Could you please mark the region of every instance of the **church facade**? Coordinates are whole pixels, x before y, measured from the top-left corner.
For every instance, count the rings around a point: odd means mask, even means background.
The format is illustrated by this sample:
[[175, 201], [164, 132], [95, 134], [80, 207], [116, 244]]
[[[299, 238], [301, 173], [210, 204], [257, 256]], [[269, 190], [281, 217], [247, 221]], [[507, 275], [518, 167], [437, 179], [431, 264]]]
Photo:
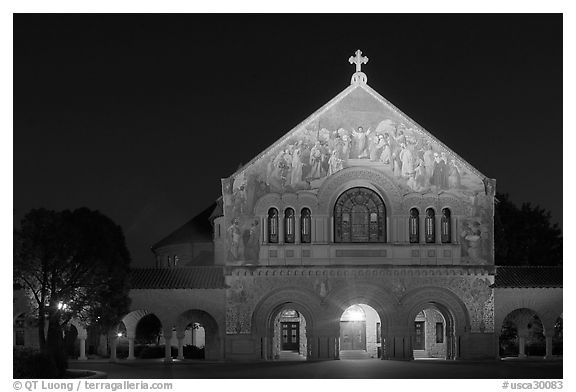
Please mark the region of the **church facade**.
[[[497, 358], [498, 338], [504, 318], [517, 307], [536, 309], [546, 334], [551, 337], [557, 320], [562, 313], [562, 281], [542, 286], [544, 294], [534, 295], [532, 304], [519, 304], [522, 294], [511, 284], [502, 289], [512, 294], [499, 296], [494, 258], [494, 224], [495, 180], [484, 175], [369, 86], [361, 67], [368, 60], [358, 51], [349, 61], [357, 67], [347, 88], [239, 170], [222, 180], [222, 194], [205, 219], [211, 223], [212, 245], [202, 235], [198, 242], [185, 226], [152, 248], [157, 258], [157, 267], [132, 271], [132, 312], [123, 319], [120, 340], [125, 339], [129, 347], [128, 359], [133, 359], [137, 323], [151, 312], [162, 322], [167, 360], [172, 360], [171, 345], [178, 347], [178, 358], [182, 358], [188, 325], [202, 325], [207, 359], [246, 360], [276, 360], [291, 357], [310, 360], [355, 357], [407, 360], [425, 357], [452, 359]], [[117, 330], [111, 332], [110, 356], [116, 359]]]
[[415, 329], [417, 315], [439, 313], [438, 340], [444, 346], [442, 355], [447, 358], [494, 356], [494, 298], [490, 285], [494, 283], [493, 222], [495, 181], [482, 174], [371, 88], [360, 66], [365, 59], [359, 51], [350, 61], [358, 65], [350, 86], [232, 176], [223, 179], [223, 215], [215, 219], [215, 263], [227, 266], [226, 323], [227, 357], [278, 357], [274, 343], [274, 320], [286, 309], [295, 310], [306, 319], [308, 355], [313, 358], [337, 358], [348, 340], [363, 339], [363, 332], [353, 331], [347, 336], [341, 335], [342, 317], [348, 307], [358, 304], [368, 305], [379, 318], [380, 354], [383, 358], [413, 359], [415, 349], [424, 349], [420, 335], [426, 332]]

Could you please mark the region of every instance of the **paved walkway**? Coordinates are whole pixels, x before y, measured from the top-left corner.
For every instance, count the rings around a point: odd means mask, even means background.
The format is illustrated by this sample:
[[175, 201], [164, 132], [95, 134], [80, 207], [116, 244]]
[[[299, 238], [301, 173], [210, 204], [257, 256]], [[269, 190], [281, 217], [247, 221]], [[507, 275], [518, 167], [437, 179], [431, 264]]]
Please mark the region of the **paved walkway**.
[[470, 361], [419, 360], [409, 362], [399, 361], [365, 360], [342, 360], [307, 362], [290, 361], [286, 362], [220, 362], [186, 361], [165, 364], [160, 360], [144, 360], [128, 361], [124, 360], [114, 363], [103, 361], [70, 361], [70, 368], [79, 369], [98, 370], [108, 373], [108, 378], [155, 379], [173, 379], [207, 378], [234, 379], [257, 378], [261, 379], [270, 378], [370, 378], [383, 379], [387, 378], [400, 379], [459, 379], [464, 378], [497, 379], [501, 378], [514, 379], [522, 378], [539, 379], [559, 379], [563, 377], [562, 360], [548, 361], [532, 360]]

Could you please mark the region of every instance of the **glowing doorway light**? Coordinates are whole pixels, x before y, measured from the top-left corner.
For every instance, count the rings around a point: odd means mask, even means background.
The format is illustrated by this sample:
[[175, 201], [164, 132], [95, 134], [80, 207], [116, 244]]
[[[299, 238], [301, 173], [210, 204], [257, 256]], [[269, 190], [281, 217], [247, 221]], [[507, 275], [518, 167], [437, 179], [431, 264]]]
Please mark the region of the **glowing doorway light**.
[[366, 320], [366, 316], [364, 310], [358, 305], [353, 305], [348, 308], [345, 311], [342, 315], [341, 320], [342, 321], [362, 321]]

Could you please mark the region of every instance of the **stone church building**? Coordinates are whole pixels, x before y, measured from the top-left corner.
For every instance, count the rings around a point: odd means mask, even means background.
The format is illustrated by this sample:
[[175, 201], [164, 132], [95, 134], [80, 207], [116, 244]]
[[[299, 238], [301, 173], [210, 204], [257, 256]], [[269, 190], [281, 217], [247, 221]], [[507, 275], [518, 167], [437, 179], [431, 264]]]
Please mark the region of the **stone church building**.
[[[185, 344], [204, 345], [206, 359], [253, 360], [371, 358], [409, 360], [422, 358], [463, 359], [498, 358], [499, 338], [506, 319], [514, 322], [519, 340], [518, 355], [524, 356], [526, 339], [537, 318], [545, 341], [545, 357], [553, 357], [552, 340], [558, 337], [558, 324], [562, 316], [562, 268], [494, 267], [494, 235], [495, 180], [485, 175], [369, 86], [366, 74], [360, 68], [369, 60], [359, 51], [348, 60], [357, 68], [348, 87], [240, 169], [222, 179], [222, 194], [214, 205], [151, 247], [156, 257], [156, 268], [134, 269], [131, 275], [131, 312], [125, 316], [118, 330], [111, 331], [107, 352], [115, 360], [117, 343], [128, 341], [128, 359], [133, 359], [137, 324], [144, 317], [153, 313], [162, 323], [167, 362], [173, 359], [171, 346], [176, 347], [181, 360]], [[86, 327], [77, 325], [81, 359], [86, 357]], [[191, 324], [201, 328], [202, 336], [190, 334]], [[23, 313], [15, 309], [15, 345], [18, 319]]]

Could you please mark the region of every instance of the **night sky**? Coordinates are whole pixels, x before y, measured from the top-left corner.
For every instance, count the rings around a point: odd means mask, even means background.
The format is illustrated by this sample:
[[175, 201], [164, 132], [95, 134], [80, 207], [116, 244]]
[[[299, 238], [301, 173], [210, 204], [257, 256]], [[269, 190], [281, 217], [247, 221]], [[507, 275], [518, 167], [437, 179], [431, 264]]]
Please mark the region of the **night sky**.
[[218, 15], [14, 15], [14, 225], [32, 208], [71, 209], [84, 206], [103, 212], [123, 227], [135, 266], [152, 266], [154, 261], [149, 247], [207, 207], [221, 194], [220, 178], [226, 178], [348, 86], [355, 68], [347, 60], [359, 48], [370, 60], [362, 69], [367, 74], [369, 85], [488, 177], [497, 178], [497, 191], [507, 193], [516, 204], [527, 201], [551, 210], [554, 222], [562, 223], [562, 15]]

